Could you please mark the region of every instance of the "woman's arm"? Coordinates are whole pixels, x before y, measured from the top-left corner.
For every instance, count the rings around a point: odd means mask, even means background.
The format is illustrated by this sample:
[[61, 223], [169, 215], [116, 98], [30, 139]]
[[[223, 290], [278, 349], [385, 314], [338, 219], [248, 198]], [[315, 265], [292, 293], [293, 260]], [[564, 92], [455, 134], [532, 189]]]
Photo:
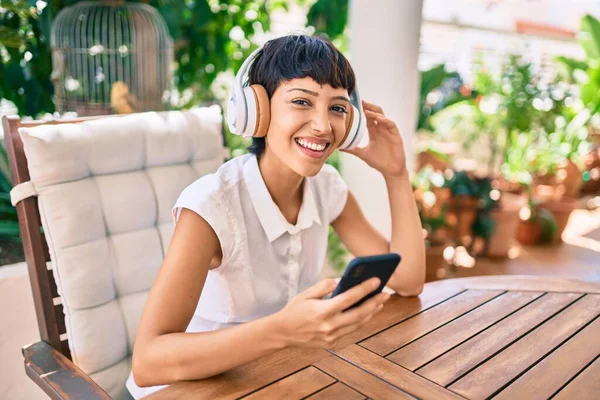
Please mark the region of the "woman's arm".
[[402, 139], [395, 123], [384, 116], [383, 111], [379, 106], [363, 101], [370, 141], [367, 147], [346, 151], [361, 158], [370, 166], [382, 173], [386, 183], [391, 213], [391, 242], [387, 241], [365, 218], [354, 196], [349, 192], [347, 203], [341, 214], [332, 225], [350, 252], [356, 256], [379, 254], [389, 251], [399, 253], [402, 257], [401, 263], [387, 285], [401, 295], [412, 296], [420, 294], [424, 286], [425, 274], [425, 247], [419, 215], [407, 172]]
[[268, 318], [240, 326], [220, 331], [197, 333], [185, 333], [199, 300], [213, 258], [220, 264], [221, 250], [219, 241], [214, 231], [204, 219], [194, 212], [184, 208], [181, 212], [163, 264], [152, 287], [138, 328], [133, 357], [133, 375], [137, 386], [149, 386], [171, 383], [178, 380], [197, 379], [213, 375], [262, 356], [284, 345], [272, 336]]
[[390, 251], [400, 254], [402, 258], [401, 264], [390, 279], [388, 286], [401, 295], [410, 296], [415, 296], [421, 293], [424, 285], [425, 275], [425, 245], [423, 236], [422, 227], [408, 174], [395, 177], [385, 177], [390, 206], [392, 223]]

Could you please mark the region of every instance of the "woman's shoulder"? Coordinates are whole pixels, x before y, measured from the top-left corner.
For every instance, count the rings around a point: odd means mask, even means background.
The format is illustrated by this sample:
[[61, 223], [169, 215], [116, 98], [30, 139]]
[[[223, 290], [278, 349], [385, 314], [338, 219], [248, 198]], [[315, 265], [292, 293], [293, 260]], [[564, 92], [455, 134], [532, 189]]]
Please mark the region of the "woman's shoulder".
[[211, 198], [220, 197], [227, 197], [228, 192], [235, 189], [243, 178], [243, 167], [250, 155], [243, 155], [231, 159], [222, 164], [215, 172], [204, 175], [190, 184], [182, 190], [182, 195], [192, 196], [198, 199], [209, 197]]
[[238, 184], [242, 179], [243, 167], [248, 158], [247, 156], [240, 156], [223, 163], [215, 172], [202, 176], [183, 189], [172, 210], [173, 220], [176, 225], [182, 208], [188, 209], [200, 215], [212, 228], [218, 237], [223, 254], [222, 261], [229, 259], [235, 248], [235, 240], [237, 222], [236, 217], [239, 208], [233, 200], [232, 192], [240, 189]]

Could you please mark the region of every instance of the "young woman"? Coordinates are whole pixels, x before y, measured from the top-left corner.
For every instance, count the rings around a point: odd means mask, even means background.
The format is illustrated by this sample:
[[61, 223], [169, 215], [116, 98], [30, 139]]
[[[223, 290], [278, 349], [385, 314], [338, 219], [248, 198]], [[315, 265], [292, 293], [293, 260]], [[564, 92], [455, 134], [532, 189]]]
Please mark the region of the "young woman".
[[336, 170], [324, 163], [345, 138], [350, 108], [349, 96], [355, 89], [355, 75], [346, 58], [326, 39], [301, 35], [291, 35], [269, 41], [256, 56], [249, 70], [249, 83], [263, 85], [270, 107], [270, 120], [264, 137], [254, 138], [249, 154], [235, 158], [222, 165], [217, 172], [198, 179], [182, 192], [173, 209], [176, 226], [163, 264], [152, 287], [138, 328], [133, 359], [133, 370], [126, 385], [135, 398], [177, 381], [199, 379], [212, 376], [289, 346], [329, 348], [341, 338], [359, 328], [382, 308], [389, 295], [382, 293], [350, 311], [342, 312], [378, 286], [377, 279], [370, 280], [332, 299], [322, 299], [336, 287], [335, 280], [317, 281], [326, 256], [328, 229], [330, 223], [354, 257], [394, 252], [402, 255], [402, 262], [387, 285], [401, 296], [416, 296], [422, 291], [425, 273], [425, 257], [421, 226], [408, 177], [402, 140], [395, 123], [385, 116], [381, 107], [363, 101], [370, 141], [367, 147], [348, 150], [384, 175], [393, 219], [390, 243], [365, 220], [357, 202]]

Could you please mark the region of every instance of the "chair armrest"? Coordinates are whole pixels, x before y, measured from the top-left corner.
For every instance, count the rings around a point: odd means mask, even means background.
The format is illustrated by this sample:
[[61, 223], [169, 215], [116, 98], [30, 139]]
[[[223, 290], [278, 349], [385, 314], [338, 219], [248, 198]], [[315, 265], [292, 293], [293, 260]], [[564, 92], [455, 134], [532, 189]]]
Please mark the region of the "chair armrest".
[[62, 354], [45, 342], [41, 341], [22, 348], [26, 373], [51, 399], [110, 399], [109, 395], [96, 383], [70, 360]]

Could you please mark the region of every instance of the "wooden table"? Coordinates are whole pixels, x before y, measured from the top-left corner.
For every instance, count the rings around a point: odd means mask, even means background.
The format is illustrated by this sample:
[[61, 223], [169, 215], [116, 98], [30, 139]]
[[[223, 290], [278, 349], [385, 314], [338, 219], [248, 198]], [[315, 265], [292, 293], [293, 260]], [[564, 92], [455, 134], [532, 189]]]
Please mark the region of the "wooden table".
[[362, 329], [348, 336], [344, 342], [331, 351], [289, 348], [211, 379], [174, 384], [152, 395], [152, 399], [214, 398], [315, 399], [382, 399], [401, 398], [442, 399], [481, 399], [493, 397], [501, 399], [546, 399], [556, 394], [556, 399], [600, 399], [600, 283], [589, 283], [566, 279], [528, 276], [494, 276], [450, 280], [428, 283], [419, 298], [392, 297], [381, 312]]

